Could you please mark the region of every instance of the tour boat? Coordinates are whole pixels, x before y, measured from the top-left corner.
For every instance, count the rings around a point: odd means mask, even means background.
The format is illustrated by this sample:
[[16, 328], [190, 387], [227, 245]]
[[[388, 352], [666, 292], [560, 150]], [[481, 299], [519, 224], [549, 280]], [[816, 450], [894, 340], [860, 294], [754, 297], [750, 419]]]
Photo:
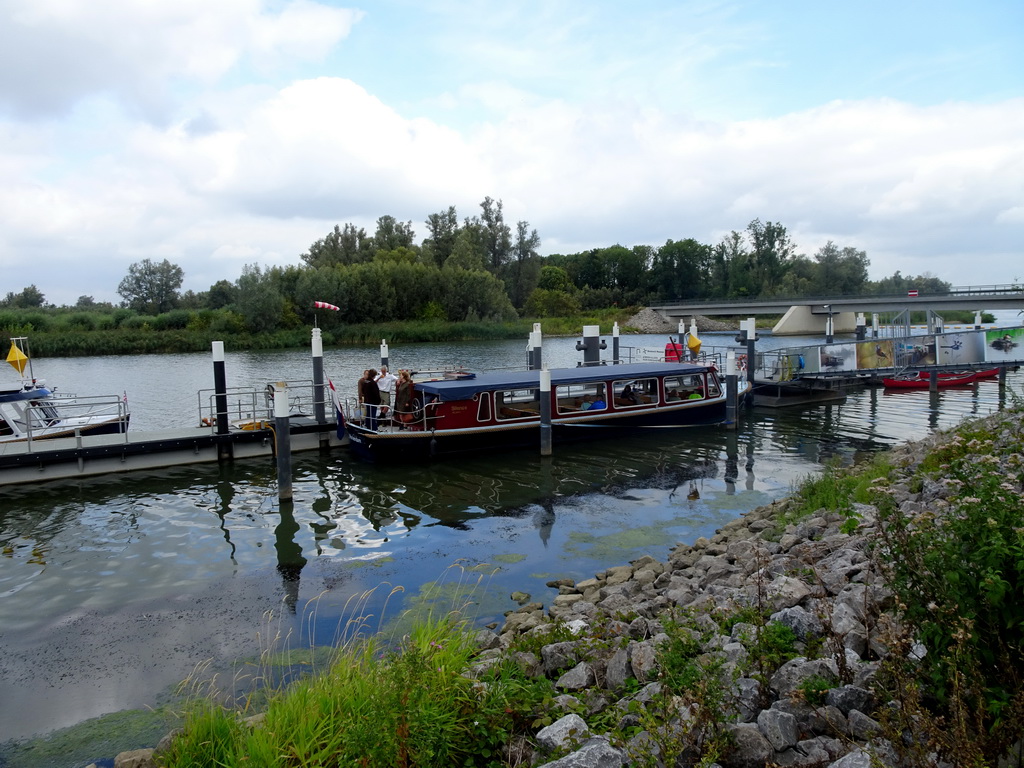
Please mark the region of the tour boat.
[[[415, 408], [411, 414], [397, 414], [384, 407], [374, 428], [358, 411], [350, 410], [345, 420], [350, 447], [361, 457], [376, 461], [412, 461], [454, 454], [533, 447], [541, 449], [541, 371], [492, 372], [415, 382]], [[551, 438], [553, 443], [618, 436], [648, 428], [667, 428], [721, 423], [726, 417], [726, 388], [713, 365], [663, 362], [592, 366], [552, 370], [549, 396]], [[738, 393], [742, 396], [750, 386], [743, 380]]]
[[[27, 349], [26, 339], [22, 336], [11, 339], [11, 347], [6, 359], [18, 372], [21, 378], [17, 386], [0, 388], [0, 443], [6, 443], [94, 434], [122, 433], [127, 431], [130, 416], [126, 395], [115, 395], [84, 397], [59, 394], [32, 376], [30, 359], [23, 348]], [[29, 372], [26, 377], [26, 365]]]

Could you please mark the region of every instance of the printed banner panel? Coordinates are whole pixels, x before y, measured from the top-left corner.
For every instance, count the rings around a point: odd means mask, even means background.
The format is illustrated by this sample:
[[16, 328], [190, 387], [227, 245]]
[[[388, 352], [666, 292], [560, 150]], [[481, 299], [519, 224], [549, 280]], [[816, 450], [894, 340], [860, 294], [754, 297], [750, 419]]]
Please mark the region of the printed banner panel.
[[986, 348], [985, 346], [986, 360], [992, 362], [1000, 362], [1010, 360], [1018, 360], [1024, 357], [1024, 328], [1005, 328], [985, 331]]
[[857, 368], [862, 369], [892, 368], [894, 364], [894, 342], [890, 339], [861, 342], [856, 345]]
[[938, 363], [942, 365], [975, 364], [985, 361], [985, 334], [980, 331], [959, 333], [947, 333], [937, 338]]
[[900, 368], [910, 366], [936, 365], [936, 346], [934, 334], [916, 337], [908, 337], [894, 341], [894, 352], [896, 359], [896, 366]]
[[851, 343], [826, 345], [820, 348], [819, 361], [821, 372], [848, 372], [857, 370], [857, 345]]

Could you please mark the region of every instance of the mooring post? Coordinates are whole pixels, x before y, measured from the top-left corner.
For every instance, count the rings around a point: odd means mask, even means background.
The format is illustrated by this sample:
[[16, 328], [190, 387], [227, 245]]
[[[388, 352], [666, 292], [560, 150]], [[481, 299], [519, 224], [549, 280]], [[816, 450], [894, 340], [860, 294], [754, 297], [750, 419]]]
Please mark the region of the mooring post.
[[866, 337], [866, 318], [864, 313], [858, 313], [856, 317], [856, 341], [864, 341]]
[[214, 367], [215, 402], [217, 434], [227, 434], [229, 430], [227, 406], [227, 394], [224, 345], [223, 341], [212, 341], [212, 354]]
[[876, 338], [879, 336], [879, 313], [872, 313], [872, 336]]
[[390, 368], [388, 346], [385, 339], [382, 339], [380, 347], [380, 366]]
[[542, 369], [540, 373], [540, 446], [542, 456], [552, 456], [552, 432], [551, 377], [550, 370]]
[[583, 366], [595, 366], [600, 364], [600, 350], [606, 349], [607, 345], [605, 341], [599, 339], [600, 329], [599, 325], [585, 325], [583, 328], [583, 340], [576, 343], [576, 350], [584, 352]]
[[613, 325], [613, 364], [617, 365], [621, 362], [620, 357], [620, 330], [617, 321]]
[[733, 430], [737, 428], [738, 400], [738, 386], [735, 353], [733, 350], [728, 350], [726, 360], [726, 414], [725, 425], [727, 429]]
[[542, 367], [542, 335], [540, 323], [534, 323], [528, 341], [528, 370], [540, 370]]
[[273, 385], [274, 391], [274, 406], [277, 468], [278, 478], [279, 500], [288, 501], [293, 498], [291, 470], [290, 426], [289, 419], [288, 389], [286, 382], [278, 382]]
[[324, 391], [323, 346], [320, 329], [315, 327], [312, 330], [313, 393], [314, 401], [314, 415], [318, 424], [325, 424], [326, 418]]
[[929, 391], [934, 392], [938, 392], [938, 370], [931, 370], [929, 374]]
[[759, 340], [756, 331], [756, 317], [749, 317], [747, 320], [747, 326], [748, 332], [746, 338], [747, 353], [746, 374], [746, 378], [753, 384], [755, 379], [756, 363], [756, 342]]
[[975, 311], [974, 322], [974, 327], [976, 330], [980, 330], [982, 326], [982, 311]]

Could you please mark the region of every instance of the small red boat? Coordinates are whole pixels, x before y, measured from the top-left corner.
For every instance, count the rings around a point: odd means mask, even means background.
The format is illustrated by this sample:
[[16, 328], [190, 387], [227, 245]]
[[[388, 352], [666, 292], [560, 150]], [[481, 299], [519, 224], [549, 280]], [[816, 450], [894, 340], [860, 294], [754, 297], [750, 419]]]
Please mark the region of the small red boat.
[[[890, 378], [883, 378], [883, 384], [886, 388], [903, 389], [928, 389], [930, 385], [930, 374], [926, 372], [918, 372]], [[936, 383], [938, 387], [944, 387], [968, 385], [978, 380], [980, 374], [970, 371], [965, 372], [947, 373], [939, 373]]]

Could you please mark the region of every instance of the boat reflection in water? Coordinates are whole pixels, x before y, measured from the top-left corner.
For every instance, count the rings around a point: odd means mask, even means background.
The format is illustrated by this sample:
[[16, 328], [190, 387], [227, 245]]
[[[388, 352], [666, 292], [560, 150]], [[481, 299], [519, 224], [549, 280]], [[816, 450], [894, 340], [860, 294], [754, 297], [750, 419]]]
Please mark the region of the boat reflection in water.
[[[545, 584], [556, 578], [581, 579], [646, 554], [664, 560], [675, 543], [710, 535], [743, 512], [782, 497], [831, 458], [845, 462], [1001, 407], [1009, 395], [994, 384], [889, 397], [874, 387], [851, 395], [844, 404], [787, 411], [745, 409], [735, 432], [716, 426], [638, 428], [631, 437], [558, 446], [550, 458], [528, 449], [496, 455], [471, 453], [454, 461], [371, 465], [342, 452], [297, 454], [293, 463], [293, 502], [280, 504], [273, 462], [256, 458], [222, 466], [199, 465], [161, 472], [0, 489], [0, 613], [5, 651], [0, 667], [0, 741], [63, 727], [109, 712], [153, 705], [163, 688], [177, 684], [204, 660], [229, 671], [232, 661], [260, 656], [270, 614], [277, 623], [270, 634], [299, 647], [336, 640], [353, 598], [372, 592], [359, 607], [381, 627], [402, 611], [431, 603], [441, 608], [464, 607], [482, 624], [502, 619], [514, 590], [549, 604], [556, 592]], [[457, 589], [438, 584], [464, 570], [469, 575]], [[1015, 373], [1007, 389], [1019, 390], [1023, 377]]]

